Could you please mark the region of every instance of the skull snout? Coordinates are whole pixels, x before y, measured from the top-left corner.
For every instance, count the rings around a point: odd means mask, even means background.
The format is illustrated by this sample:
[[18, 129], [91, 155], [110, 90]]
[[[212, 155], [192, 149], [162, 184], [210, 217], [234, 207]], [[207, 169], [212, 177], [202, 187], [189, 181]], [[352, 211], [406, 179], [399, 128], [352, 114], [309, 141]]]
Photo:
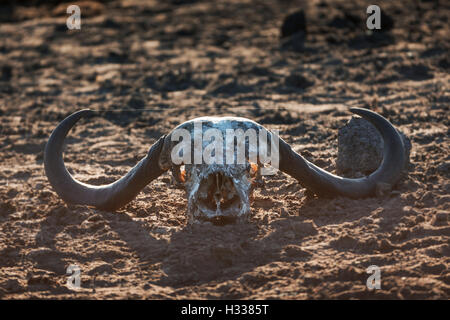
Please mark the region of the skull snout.
[[248, 195], [250, 191], [249, 184], [246, 184], [248, 172], [244, 166], [240, 167], [222, 166], [193, 166], [188, 168], [190, 172], [186, 186], [189, 197], [188, 214], [192, 218], [210, 222], [221, 225], [235, 222], [237, 218], [246, 216], [249, 212]]

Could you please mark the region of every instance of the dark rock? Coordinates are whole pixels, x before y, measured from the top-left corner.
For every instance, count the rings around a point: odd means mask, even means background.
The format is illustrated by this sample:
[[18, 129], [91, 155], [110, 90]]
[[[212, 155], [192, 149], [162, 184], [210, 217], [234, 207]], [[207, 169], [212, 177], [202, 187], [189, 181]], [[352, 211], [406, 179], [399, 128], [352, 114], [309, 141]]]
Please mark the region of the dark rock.
[[128, 106], [133, 109], [143, 109], [145, 106], [145, 102], [142, 98], [133, 96], [133, 97], [130, 98], [128, 102]]
[[10, 3], [2, 3], [0, 9], [0, 23], [4, 23], [13, 22], [15, 21], [15, 15], [14, 13], [15, 9], [14, 4]]
[[[381, 10], [381, 15], [380, 19], [381, 24], [380, 29], [375, 29], [371, 30], [372, 32], [379, 33], [384, 33], [388, 32], [392, 30], [394, 26], [394, 22], [393, 18], [389, 15], [382, 9]], [[373, 14], [372, 12], [371, 16]], [[369, 15], [366, 16], [369, 17]]]
[[395, 24], [394, 21], [394, 19], [383, 10], [381, 10], [381, 28], [380, 30], [384, 32], [389, 31], [393, 29]]
[[299, 11], [294, 12], [286, 17], [283, 22], [281, 29], [281, 38], [284, 38], [292, 35], [299, 32], [302, 32], [306, 34], [307, 29], [306, 28], [306, 19], [305, 14], [303, 10], [299, 10]]
[[314, 85], [314, 81], [311, 81], [302, 75], [297, 73], [291, 73], [290, 75], [285, 78], [285, 85], [288, 86], [294, 87], [300, 89], [305, 89], [313, 85]]

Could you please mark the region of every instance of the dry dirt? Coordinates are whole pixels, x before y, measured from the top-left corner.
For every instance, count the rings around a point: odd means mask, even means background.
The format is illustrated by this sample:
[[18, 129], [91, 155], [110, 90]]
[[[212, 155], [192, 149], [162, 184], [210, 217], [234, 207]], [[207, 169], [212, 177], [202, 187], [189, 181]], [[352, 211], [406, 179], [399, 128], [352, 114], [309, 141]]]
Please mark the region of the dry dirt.
[[[365, 21], [368, 1], [224, 1], [148, 1], [126, 0], [104, 2], [82, 1], [82, 30], [66, 30], [66, 4], [37, 1], [3, 1], [0, 7], [0, 270], [0, 298], [5, 299], [30, 298], [115, 298], [162, 299], [168, 298], [289, 299], [381, 299], [450, 299], [450, 254], [449, 41], [449, 7], [447, 1], [377, 1], [395, 24], [390, 31], [366, 34]], [[48, 184], [43, 167], [43, 148], [53, 128], [67, 115], [84, 107], [99, 111], [98, 116], [80, 121], [68, 136], [65, 162], [78, 180], [100, 185], [117, 179], [146, 154], [153, 142], [181, 122], [202, 115], [236, 115], [250, 118], [272, 129], [279, 129], [283, 138], [305, 157], [324, 168], [335, 173], [338, 131], [351, 117], [347, 107], [367, 107], [384, 115], [412, 140], [411, 162], [404, 177], [389, 195], [357, 200], [343, 198], [325, 199], [310, 197], [295, 180], [280, 173], [265, 179], [265, 186], [254, 194], [251, 223], [220, 226], [205, 224], [186, 226], [184, 191], [173, 186], [167, 173], [145, 188], [135, 200], [118, 212], [104, 212], [87, 207], [65, 205]], [[285, 15], [300, 7], [307, 11], [307, 34], [304, 44], [280, 45], [280, 28]], [[77, 293], [66, 288], [66, 268], [73, 263], [81, 268], [81, 290]], [[381, 290], [368, 290], [366, 267], [377, 264], [381, 270]]]

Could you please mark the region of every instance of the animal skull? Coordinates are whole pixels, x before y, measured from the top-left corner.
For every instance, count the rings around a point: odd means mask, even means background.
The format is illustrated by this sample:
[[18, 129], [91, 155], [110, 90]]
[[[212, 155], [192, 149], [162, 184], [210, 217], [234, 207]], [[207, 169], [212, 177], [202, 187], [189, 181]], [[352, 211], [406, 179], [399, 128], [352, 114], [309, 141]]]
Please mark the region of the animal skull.
[[[264, 164], [263, 156], [258, 159], [257, 155], [261, 155], [267, 151], [267, 137], [271, 143], [274, 135], [258, 124], [245, 118], [231, 117], [202, 117], [183, 123], [177, 127], [165, 138], [158, 164], [160, 168], [166, 170], [171, 169], [176, 181], [184, 183], [188, 200], [188, 207], [187, 212], [189, 221], [206, 220], [219, 223], [225, 221], [244, 220], [250, 212], [249, 196], [254, 187], [260, 180], [261, 168]], [[180, 142], [178, 141], [180, 136], [184, 138], [183, 144], [187, 147], [183, 154], [183, 159], [174, 164]], [[208, 159], [209, 154], [204, 154], [209, 148], [214, 150], [214, 156]], [[276, 146], [272, 142], [273, 151], [276, 152]], [[185, 170], [180, 171], [181, 164]], [[253, 158], [254, 163], [249, 162]], [[257, 137], [261, 138], [258, 142]]]
[[[44, 162], [46, 174], [51, 184], [60, 197], [66, 202], [93, 206], [103, 210], [115, 210], [130, 202], [146, 185], [166, 171], [171, 170], [176, 181], [185, 186], [188, 202], [188, 222], [205, 220], [215, 223], [224, 223], [237, 220], [245, 220], [250, 212], [250, 194], [261, 177], [261, 171], [268, 163], [266, 158], [260, 156], [270, 148], [271, 157], [275, 155], [277, 160], [268, 164], [296, 179], [305, 187], [320, 196], [334, 196], [339, 195], [354, 198], [366, 197], [375, 194], [380, 187], [392, 186], [396, 183], [405, 164], [405, 154], [402, 140], [397, 131], [388, 120], [376, 113], [365, 109], [352, 108], [351, 111], [361, 116], [372, 123], [382, 135], [384, 142], [384, 156], [380, 167], [368, 177], [353, 179], [344, 178], [331, 174], [303, 158], [275, 133], [269, 131], [259, 124], [248, 119], [235, 117], [208, 117], [198, 118], [182, 123], [166, 136], [162, 136], [151, 148], [146, 156], [122, 178], [108, 185], [100, 186], [93, 186], [75, 180], [66, 169], [62, 157], [62, 150], [66, 134], [80, 118], [93, 112], [89, 110], [82, 110], [69, 116], [60, 123], [49, 138], [44, 155]], [[259, 137], [267, 137], [269, 142], [258, 139], [257, 143], [248, 136], [242, 140], [242, 133], [252, 131]], [[239, 132], [234, 136], [229, 136], [230, 132]], [[184, 137], [183, 144], [179, 143], [180, 137]]]

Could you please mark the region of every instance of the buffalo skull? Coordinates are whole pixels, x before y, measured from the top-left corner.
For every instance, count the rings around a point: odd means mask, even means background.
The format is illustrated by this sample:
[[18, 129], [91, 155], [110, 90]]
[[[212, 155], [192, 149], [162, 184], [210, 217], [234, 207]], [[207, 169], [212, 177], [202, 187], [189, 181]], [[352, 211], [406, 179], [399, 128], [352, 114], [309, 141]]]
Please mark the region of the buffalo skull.
[[[168, 134], [161, 137], [150, 149], [147, 155], [123, 177], [109, 185], [95, 186], [80, 182], [73, 178], [66, 168], [63, 160], [62, 153], [65, 138], [69, 131], [79, 119], [94, 112], [89, 110], [81, 110], [65, 118], [52, 133], [45, 148], [44, 159], [45, 171], [50, 183], [61, 198], [68, 203], [88, 205], [104, 210], [113, 211], [129, 203], [145, 186], [165, 172], [170, 170], [176, 181], [185, 187], [188, 200], [188, 222], [205, 220], [215, 223], [247, 219], [250, 212], [249, 196], [261, 177], [261, 170], [277, 169], [297, 179], [301, 185], [320, 196], [339, 196], [358, 198], [374, 195], [380, 187], [391, 186], [397, 182], [405, 163], [405, 153], [402, 138], [390, 122], [380, 115], [366, 109], [352, 108], [351, 111], [372, 123], [381, 134], [384, 141], [384, 153], [383, 160], [379, 168], [367, 177], [352, 179], [344, 178], [331, 174], [310, 162], [297, 153], [282, 139], [275, 133], [269, 131], [259, 124], [246, 118], [232, 117], [206, 117], [198, 118], [182, 123]], [[261, 139], [255, 141], [255, 136]]]

